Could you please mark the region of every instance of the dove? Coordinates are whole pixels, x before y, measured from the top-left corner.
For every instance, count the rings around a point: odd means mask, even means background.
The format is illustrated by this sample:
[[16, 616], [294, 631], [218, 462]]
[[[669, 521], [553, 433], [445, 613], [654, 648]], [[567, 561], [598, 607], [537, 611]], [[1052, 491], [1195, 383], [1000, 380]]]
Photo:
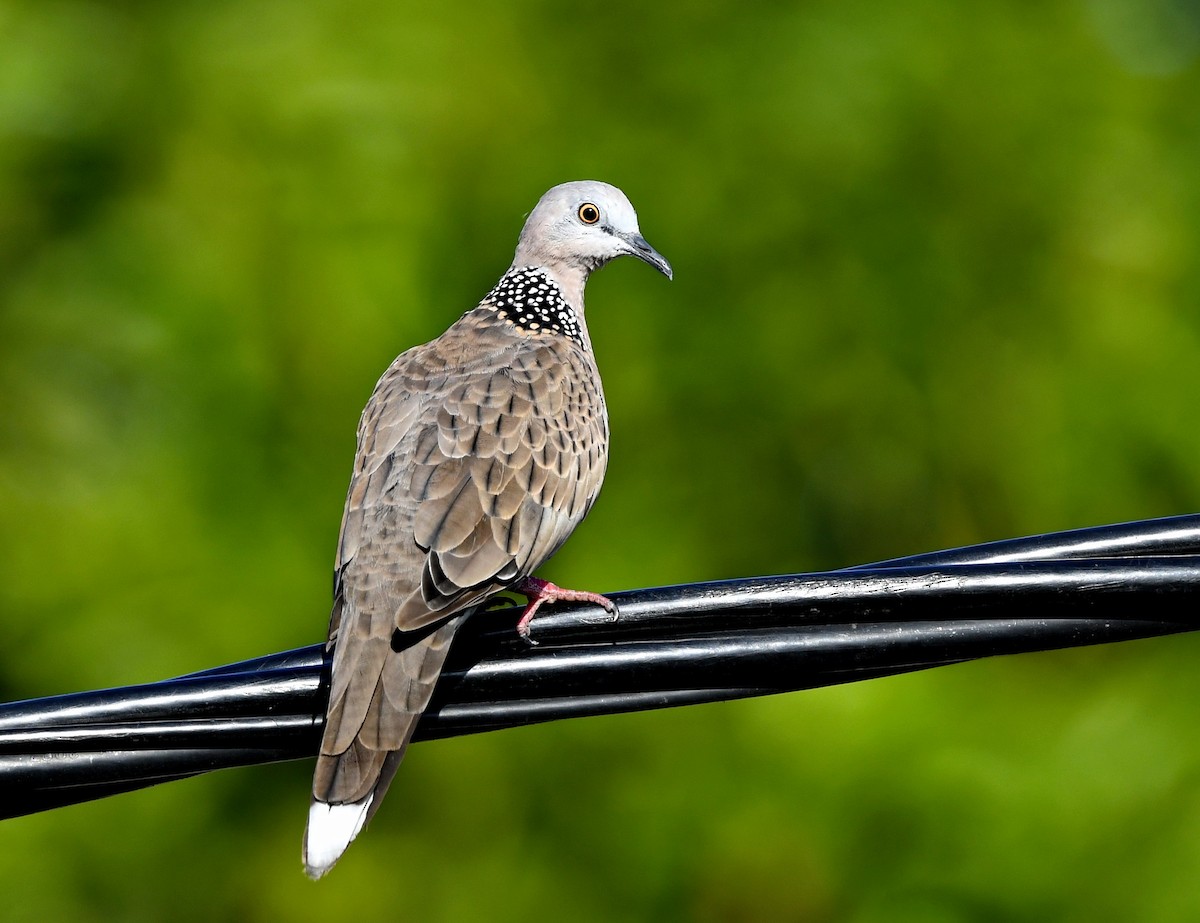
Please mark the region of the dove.
[[472, 610], [502, 591], [515, 591], [529, 600], [516, 629], [529, 641], [529, 624], [542, 604], [563, 601], [592, 602], [615, 614], [613, 602], [596, 593], [565, 589], [535, 577], [534, 572], [561, 547], [595, 502], [608, 464], [609, 430], [605, 401], [584, 313], [584, 288], [591, 272], [620, 256], [633, 255], [672, 279], [672, 266], [642, 236], [634, 208], [620, 189], [594, 180], [556, 185], [541, 197], [521, 230], [512, 265], [483, 299], [434, 340], [403, 352], [382, 375], [360, 419], [353, 469], [336, 553], [334, 601], [327, 640], [333, 651], [330, 692], [303, 846], [304, 869], [314, 879], [328, 872], [378, 809], [436, 684], [455, 633]]

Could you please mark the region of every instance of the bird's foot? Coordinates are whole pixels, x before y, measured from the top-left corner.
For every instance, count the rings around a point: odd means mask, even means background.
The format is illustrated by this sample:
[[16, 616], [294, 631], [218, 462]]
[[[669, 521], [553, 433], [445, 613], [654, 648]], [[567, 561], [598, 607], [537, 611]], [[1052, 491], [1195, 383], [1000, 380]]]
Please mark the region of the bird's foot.
[[509, 589], [526, 597], [528, 602], [517, 625], [517, 632], [525, 641], [532, 645], [538, 644], [530, 636], [530, 624], [543, 603], [552, 603], [561, 601], [580, 602], [589, 602], [600, 606], [610, 613], [615, 621], [619, 618], [617, 606], [608, 598], [598, 593], [562, 588], [550, 582], [531, 576], [523, 579]]

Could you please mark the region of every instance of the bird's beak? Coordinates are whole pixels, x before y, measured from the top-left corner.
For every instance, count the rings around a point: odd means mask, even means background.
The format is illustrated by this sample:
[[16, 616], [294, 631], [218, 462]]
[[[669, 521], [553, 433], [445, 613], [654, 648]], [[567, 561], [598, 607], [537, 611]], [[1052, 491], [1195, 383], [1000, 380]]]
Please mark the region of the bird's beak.
[[639, 234], [619, 234], [619, 237], [629, 246], [629, 253], [649, 264], [663, 274], [669, 279], [673, 279], [673, 271], [668, 261], [657, 251]]

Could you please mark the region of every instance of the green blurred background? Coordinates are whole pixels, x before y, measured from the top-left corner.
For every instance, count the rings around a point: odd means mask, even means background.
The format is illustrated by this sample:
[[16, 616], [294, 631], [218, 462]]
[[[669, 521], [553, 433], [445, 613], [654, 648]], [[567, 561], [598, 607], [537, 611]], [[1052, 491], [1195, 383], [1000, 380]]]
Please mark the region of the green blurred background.
[[[42, 0], [0, 3], [0, 696], [14, 699], [152, 680], [321, 640], [326, 625], [333, 551], [359, 412], [380, 372], [400, 349], [432, 337], [485, 293], [508, 263], [523, 216], [554, 182], [603, 178], [629, 193], [648, 238], [674, 262], [673, 285], [631, 260], [605, 270], [589, 287], [589, 317], [609, 396], [614, 446], [607, 486], [593, 514], [544, 575], [599, 590], [832, 567], [986, 540], [1200, 509], [1200, 315], [1200, 23], [1195, 6], [1161, 0], [957, 3], [512, 2], [474, 7], [361, 0], [117, 3]], [[0, 824], [0, 918], [16, 920], [424, 920], [1192, 921], [1200, 918], [1200, 645], [1185, 637], [989, 662], [768, 700], [565, 723], [414, 747], [380, 817], [328, 880], [311, 885], [298, 864], [310, 763], [232, 771]]]

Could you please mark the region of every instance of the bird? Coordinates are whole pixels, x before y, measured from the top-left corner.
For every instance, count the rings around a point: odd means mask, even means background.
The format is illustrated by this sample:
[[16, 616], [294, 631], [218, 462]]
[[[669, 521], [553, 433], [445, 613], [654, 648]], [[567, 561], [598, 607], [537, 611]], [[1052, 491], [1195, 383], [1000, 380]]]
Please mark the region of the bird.
[[595, 603], [616, 616], [615, 604], [600, 594], [566, 589], [533, 576], [586, 516], [599, 492], [608, 463], [609, 428], [605, 401], [584, 312], [584, 288], [591, 273], [617, 257], [631, 255], [673, 279], [672, 266], [641, 234], [634, 206], [619, 188], [596, 180], [557, 184], [542, 196], [523, 224], [512, 264], [486, 296], [433, 340], [399, 354], [379, 380], [358, 425], [356, 454], [338, 542], [327, 647], [333, 651], [329, 697], [303, 845], [304, 871], [315, 880], [329, 871], [379, 808], [439, 677], [453, 636], [470, 613], [501, 591], [515, 591], [529, 600], [516, 629], [531, 644], [529, 624], [541, 605], [565, 600]]

